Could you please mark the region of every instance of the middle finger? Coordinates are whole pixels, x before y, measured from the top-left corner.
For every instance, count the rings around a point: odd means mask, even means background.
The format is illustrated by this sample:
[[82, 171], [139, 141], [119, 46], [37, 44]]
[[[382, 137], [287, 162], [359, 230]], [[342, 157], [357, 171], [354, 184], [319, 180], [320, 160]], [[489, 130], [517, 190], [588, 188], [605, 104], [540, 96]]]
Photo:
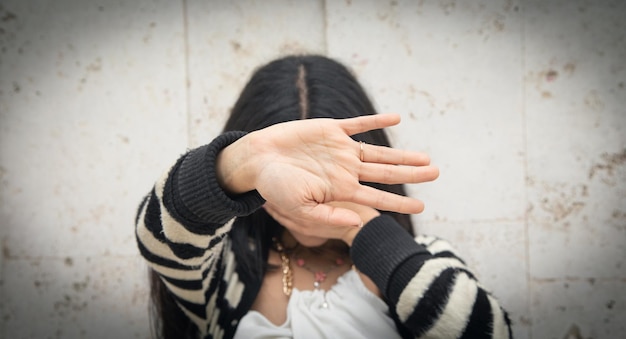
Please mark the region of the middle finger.
[[363, 162], [378, 163], [403, 165], [422, 166], [430, 164], [430, 158], [426, 153], [402, 150], [384, 146], [380, 146], [364, 143], [359, 143], [358, 147], [359, 157]]

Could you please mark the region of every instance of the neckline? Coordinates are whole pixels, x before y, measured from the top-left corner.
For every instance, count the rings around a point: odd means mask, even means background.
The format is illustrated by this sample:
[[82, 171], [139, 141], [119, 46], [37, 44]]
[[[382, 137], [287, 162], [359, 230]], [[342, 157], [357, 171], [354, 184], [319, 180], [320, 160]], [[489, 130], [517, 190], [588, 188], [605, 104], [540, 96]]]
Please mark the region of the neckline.
[[296, 289], [299, 293], [308, 292], [314, 293], [319, 292], [326, 294], [331, 291], [333, 291], [336, 287], [342, 283], [346, 283], [345, 282], [348, 278], [350, 273], [353, 272], [356, 274], [355, 278], [359, 280], [358, 284], [363, 285], [361, 286], [365, 288], [365, 287], [357, 271], [352, 268], [351, 268], [346, 271], [340, 275], [338, 276], [337, 280], [328, 290], [322, 289], [317, 289], [313, 288], [309, 289], [302, 289], [302, 290], [295, 287], [293, 287], [294, 292]]
[[302, 298], [307, 298], [314, 297], [321, 294], [321, 297], [325, 298], [327, 293], [337, 293], [336, 289], [341, 287], [341, 285], [349, 283], [352, 279], [354, 282], [349, 287], [353, 293], [359, 294], [371, 303], [383, 305], [378, 307], [384, 307], [384, 301], [370, 291], [365, 285], [360, 276], [359, 272], [354, 269], [350, 269], [337, 278], [337, 282], [328, 290], [317, 290], [313, 289], [307, 290], [300, 290], [296, 288], [293, 288], [293, 292], [289, 298], [287, 305], [287, 309], [285, 321], [278, 325], [273, 323], [262, 313], [256, 310], [248, 310], [248, 311], [244, 318], [248, 316], [259, 317], [268, 326], [278, 329], [284, 329], [291, 321], [291, 316], [289, 309], [295, 306], [296, 303], [302, 302]]

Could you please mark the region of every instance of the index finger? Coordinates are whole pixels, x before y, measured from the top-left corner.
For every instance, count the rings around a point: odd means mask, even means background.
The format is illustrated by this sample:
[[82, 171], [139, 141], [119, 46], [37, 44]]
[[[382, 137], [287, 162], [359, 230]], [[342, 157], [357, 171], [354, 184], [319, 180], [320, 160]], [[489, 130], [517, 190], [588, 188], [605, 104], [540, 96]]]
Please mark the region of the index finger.
[[399, 114], [375, 114], [373, 115], [369, 115], [352, 118], [338, 120], [339, 125], [348, 135], [352, 135], [366, 132], [372, 130], [385, 128], [398, 124], [401, 119]]

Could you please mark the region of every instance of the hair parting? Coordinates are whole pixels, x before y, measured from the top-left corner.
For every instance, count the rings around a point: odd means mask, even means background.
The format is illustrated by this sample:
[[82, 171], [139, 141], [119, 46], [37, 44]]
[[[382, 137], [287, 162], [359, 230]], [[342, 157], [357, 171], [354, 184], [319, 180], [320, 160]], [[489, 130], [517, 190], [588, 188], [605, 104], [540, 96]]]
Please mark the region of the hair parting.
[[299, 93], [300, 113], [300, 119], [302, 120], [308, 118], [308, 92], [306, 82], [306, 68], [302, 65], [298, 65], [298, 76], [296, 81], [296, 85], [298, 89]]

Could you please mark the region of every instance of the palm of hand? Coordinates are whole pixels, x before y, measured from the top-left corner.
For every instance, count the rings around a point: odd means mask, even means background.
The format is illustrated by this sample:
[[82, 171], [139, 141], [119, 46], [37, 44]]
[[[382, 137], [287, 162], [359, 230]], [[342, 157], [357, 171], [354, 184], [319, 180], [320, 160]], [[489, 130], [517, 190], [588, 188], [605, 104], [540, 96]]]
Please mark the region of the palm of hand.
[[378, 209], [407, 213], [420, 213], [424, 205], [418, 200], [393, 194], [360, 184], [359, 180], [389, 184], [432, 181], [438, 176], [438, 170], [429, 165], [429, 159], [424, 154], [398, 150], [386, 147], [367, 145], [367, 157], [362, 162], [359, 158], [359, 144], [352, 139], [350, 135], [397, 124], [400, 117], [393, 115], [378, 115], [339, 120], [327, 119], [315, 119], [296, 121], [275, 125], [253, 133], [257, 167], [254, 186], [278, 214], [291, 224], [316, 222], [338, 226], [357, 225], [361, 222], [358, 214], [346, 208], [329, 206], [328, 202], [339, 201], [350, 202]]
[[[268, 138], [269, 142], [264, 145], [258, 145], [269, 151], [264, 152], [257, 178], [257, 190], [271, 204], [279, 207], [284, 215], [306, 216], [327, 224], [359, 224], [355, 215], [342, 213], [337, 216], [333, 208], [324, 208], [324, 204], [333, 201], [351, 201], [359, 187], [359, 170], [361, 163], [358, 157], [358, 152], [354, 147], [355, 142], [331, 121], [320, 119], [277, 125], [275, 130], [264, 131], [282, 137], [278, 138]], [[301, 128], [307, 128], [303, 134]]]

